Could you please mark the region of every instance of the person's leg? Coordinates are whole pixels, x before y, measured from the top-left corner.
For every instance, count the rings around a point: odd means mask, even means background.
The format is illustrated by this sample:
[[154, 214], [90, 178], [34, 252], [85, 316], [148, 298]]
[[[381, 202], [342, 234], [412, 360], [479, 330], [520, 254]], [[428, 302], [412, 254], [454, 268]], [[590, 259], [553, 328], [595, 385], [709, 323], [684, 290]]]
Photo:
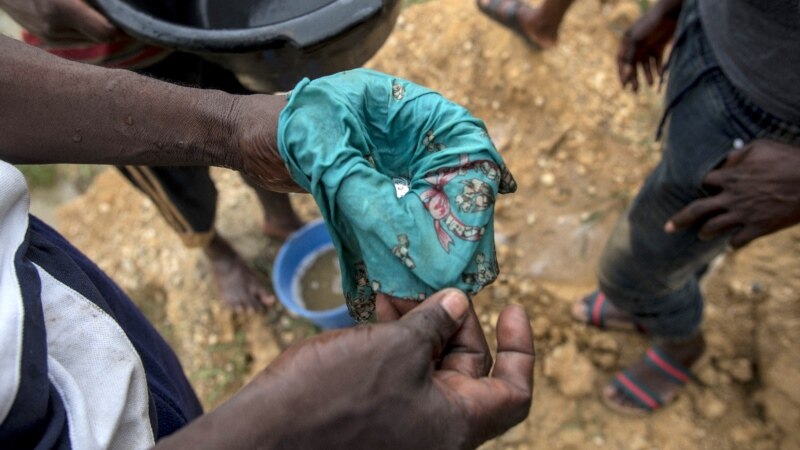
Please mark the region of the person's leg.
[[[224, 238], [217, 233], [214, 224], [216, 210], [217, 192], [207, 167], [119, 167], [120, 172], [138, 189], [152, 200], [166, 221], [178, 234], [188, 247], [201, 247], [209, 259], [222, 301], [231, 308], [238, 310], [261, 310], [275, 302], [272, 293]], [[168, 81], [204, 87], [213, 87], [224, 89], [234, 77], [230, 73], [223, 83], [217, 82], [218, 86], [211, 85], [218, 79], [219, 68], [209, 68], [209, 64], [194, 55], [175, 53], [160, 63], [139, 71], [143, 74]]]
[[194, 248], [201, 247], [209, 259], [222, 301], [231, 308], [238, 310], [261, 310], [274, 302], [274, 297], [257, 276], [233, 249], [227, 241], [216, 232], [214, 224], [216, 210], [217, 192], [207, 167], [153, 167], [127, 166], [118, 168], [123, 175], [139, 190], [150, 198], [168, 224], [176, 232], [187, 247]]
[[604, 388], [603, 395], [607, 403], [624, 412], [641, 412], [650, 409], [638, 394], [644, 392], [661, 401], [656, 407], [669, 401], [688, 378], [676, 379], [673, 375], [695, 363], [704, 352], [705, 344], [700, 328], [704, 302], [699, 287], [699, 275], [710, 261], [726, 247], [728, 235], [709, 241], [700, 241], [695, 228], [669, 235], [662, 228], [672, 215], [694, 200], [707, 195], [702, 185], [705, 174], [726, 157], [736, 138], [748, 139], [752, 137], [740, 125], [743, 119], [733, 116], [726, 104], [726, 89], [732, 88], [714, 61], [698, 21], [691, 21], [691, 27], [684, 23], [685, 38], [676, 48], [672, 58], [667, 103], [670, 108], [666, 143], [662, 160], [650, 175], [633, 203], [619, 221], [607, 245], [598, 268], [600, 291], [606, 295], [612, 307], [623, 312], [645, 329], [655, 342], [654, 348], [641, 360], [617, 375], [615, 382]]
[[478, 5], [480, 10], [521, 34], [533, 45], [543, 48], [551, 48], [557, 43], [559, 30], [564, 17], [574, 0], [544, 0], [539, 8], [531, 7], [519, 0], [478, 0]]
[[263, 213], [263, 219], [262, 230], [263, 234], [269, 237], [277, 239], [285, 239], [303, 225], [303, 221], [298, 217], [291, 204], [288, 194], [268, 191], [263, 189], [252, 178], [242, 175], [242, 177], [254, 190], [262, 207]]

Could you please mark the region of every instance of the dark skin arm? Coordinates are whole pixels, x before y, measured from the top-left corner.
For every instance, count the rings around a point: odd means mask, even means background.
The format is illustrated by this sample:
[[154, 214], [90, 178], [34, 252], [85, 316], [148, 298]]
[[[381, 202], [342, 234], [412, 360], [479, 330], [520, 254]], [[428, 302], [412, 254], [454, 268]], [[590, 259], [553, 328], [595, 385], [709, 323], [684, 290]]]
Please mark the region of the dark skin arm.
[[670, 233], [696, 226], [700, 239], [709, 239], [732, 232], [730, 243], [735, 248], [741, 247], [758, 238], [800, 223], [800, 148], [770, 140], [760, 139], [751, 142], [742, 148], [731, 152], [722, 166], [710, 172], [704, 179], [704, 183], [715, 195], [696, 200], [674, 215], [665, 226], [666, 232]]
[[218, 91], [196, 89], [173, 85], [122, 70], [112, 70], [71, 62], [8, 38], [0, 37], [0, 54], [3, 60], [0, 70], [0, 159], [13, 163], [80, 163], [130, 165], [196, 165], [229, 167], [256, 178], [267, 190], [294, 191], [300, 190], [291, 179], [278, 153], [276, 140], [278, 117], [286, 102], [284, 97], [263, 95], [237, 96]]
[[[449, 289], [434, 296], [396, 322], [323, 334], [289, 349], [227, 403], [158, 443], [159, 448], [474, 448], [526, 418], [531, 403], [534, 356], [530, 322], [522, 307], [509, 307], [501, 314], [497, 326], [497, 361], [490, 376], [491, 360], [482, 330], [463, 293]], [[284, 98], [258, 95], [243, 97], [170, 85], [127, 72], [104, 69], [68, 62], [9, 39], [0, 38], [0, 105], [0, 158], [17, 163], [82, 162], [86, 163], [174, 165], [216, 165], [235, 168], [259, 179], [269, 189], [296, 189], [278, 155], [275, 142], [278, 114], [285, 103]]]
[[617, 58], [619, 78], [623, 88], [629, 86], [634, 92], [638, 91], [640, 70], [648, 85], [652, 86], [655, 82], [656, 77], [663, 74], [664, 55], [666, 47], [672, 39], [677, 25], [683, 1], [679, 0], [662, 0], [652, 6], [624, 33]]
[[223, 406], [193, 422], [181, 431], [159, 442], [156, 448], [267, 448], [306, 449], [329, 448], [369, 449], [459, 449], [474, 448], [518, 423], [528, 415], [531, 401], [534, 354], [529, 319], [521, 307], [507, 307], [499, 317], [497, 327], [497, 361], [490, 376], [491, 361], [481, 329], [464, 295], [457, 290], [447, 290], [434, 295], [398, 321], [323, 334], [287, 350], [253, 381]]

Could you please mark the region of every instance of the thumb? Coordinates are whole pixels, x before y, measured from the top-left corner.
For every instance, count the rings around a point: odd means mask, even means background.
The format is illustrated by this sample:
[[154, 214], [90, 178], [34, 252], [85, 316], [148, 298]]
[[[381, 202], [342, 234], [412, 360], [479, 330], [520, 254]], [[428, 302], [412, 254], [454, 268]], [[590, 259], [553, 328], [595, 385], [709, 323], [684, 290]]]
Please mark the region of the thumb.
[[436, 293], [427, 299], [419, 306], [400, 319], [399, 324], [413, 331], [432, 347], [432, 356], [436, 357], [440, 354], [452, 336], [458, 331], [466, 317], [469, 307], [469, 301], [464, 293], [456, 289], [446, 289]]

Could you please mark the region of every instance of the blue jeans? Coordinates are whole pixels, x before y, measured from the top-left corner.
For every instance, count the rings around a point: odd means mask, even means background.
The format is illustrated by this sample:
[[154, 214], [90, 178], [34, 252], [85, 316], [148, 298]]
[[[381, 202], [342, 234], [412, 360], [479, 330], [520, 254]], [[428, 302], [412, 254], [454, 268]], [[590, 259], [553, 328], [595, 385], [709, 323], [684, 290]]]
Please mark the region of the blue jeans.
[[[661, 161], [648, 178], [634, 201], [618, 222], [604, 251], [598, 271], [600, 288], [614, 305], [627, 312], [654, 336], [670, 339], [683, 339], [696, 334], [702, 320], [703, 298], [699, 288], [699, 277], [709, 262], [726, 247], [730, 234], [708, 241], [699, 240], [696, 227], [670, 236], [662, 230], [666, 221], [690, 202], [708, 195], [701, 184], [705, 175], [725, 160], [736, 138], [745, 142], [758, 138], [766, 138], [800, 146], [800, 126], [783, 121], [765, 112], [742, 95], [729, 81], [719, 68], [702, 28], [695, 2], [687, 1], [684, 6], [669, 67], [670, 73], [666, 97], [665, 120], [659, 128], [666, 130], [666, 140]], [[791, 74], [773, 74], [778, 77]]]

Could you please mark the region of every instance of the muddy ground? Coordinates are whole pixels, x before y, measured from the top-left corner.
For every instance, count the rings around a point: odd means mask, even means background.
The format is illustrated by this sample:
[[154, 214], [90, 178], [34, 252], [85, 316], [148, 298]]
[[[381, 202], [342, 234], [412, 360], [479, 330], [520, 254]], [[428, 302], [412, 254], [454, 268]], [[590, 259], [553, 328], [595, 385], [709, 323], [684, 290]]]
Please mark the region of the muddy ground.
[[[466, 106], [487, 122], [491, 134], [519, 183], [518, 193], [499, 199], [496, 214], [501, 275], [499, 281], [479, 295], [475, 303], [489, 335], [500, 309], [510, 302], [524, 305], [532, 317], [538, 353], [534, 403], [529, 419], [484, 448], [551, 449], [667, 449], [800, 448], [800, 263], [800, 228], [760, 240], [744, 250], [719, 259], [703, 285], [708, 298], [704, 327], [709, 341], [708, 360], [695, 370], [702, 383], [688, 386], [672, 405], [648, 418], [632, 419], [609, 412], [598, 399], [598, 392], [615, 371], [633, 362], [647, 346], [639, 335], [594, 330], [570, 321], [569, 306], [579, 295], [593, 288], [593, 272], [601, 248], [614, 222], [660, 154], [653, 137], [661, 106], [659, 92], [623, 93], [617, 84], [613, 57], [620, 32], [637, 16], [639, 1], [577, 1], [564, 24], [558, 48], [542, 52], [531, 51], [523, 42], [479, 14], [471, 1], [435, 0], [406, 8], [391, 39], [368, 66], [432, 87]], [[221, 403], [290, 343], [316, 332], [314, 328], [277, 310], [265, 315], [236, 316], [222, 308], [206, 262], [200, 251], [184, 248], [148, 200], [129, 187], [115, 171], [101, 173], [85, 194], [60, 209], [56, 223], [61, 231], [121, 284], [174, 346], [207, 409]], [[223, 170], [213, 170], [220, 189], [219, 228], [267, 279], [279, 243], [260, 236], [257, 200], [236, 174]], [[306, 220], [316, 216], [316, 208], [308, 195], [292, 197]]]

